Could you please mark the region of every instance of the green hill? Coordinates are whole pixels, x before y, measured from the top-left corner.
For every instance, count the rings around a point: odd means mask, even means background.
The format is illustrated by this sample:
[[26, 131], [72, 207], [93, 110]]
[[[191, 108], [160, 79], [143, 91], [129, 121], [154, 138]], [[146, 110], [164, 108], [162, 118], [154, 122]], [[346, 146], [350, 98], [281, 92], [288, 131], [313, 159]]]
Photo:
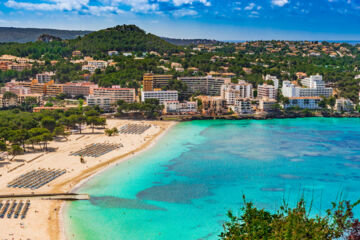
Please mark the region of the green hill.
[[57, 59], [63, 57], [70, 57], [73, 50], [80, 50], [84, 55], [91, 56], [103, 57], [107, 55], [107, 51], [112, 50], [116, 50], [120, 52], [142, 52], [147, 51], [168, 52], [170, 53], [179, 51], [181, 47], [176, 46], [152, 34], [146, 32], [134, 25], [123, 25], [90, 33], [82, 37], [78, 37], [75, 39], [47, 42], [41, 41], [22, 43], [0, 43], [0, 54], [10, 54], [23, 57], [28, 56], [35, 59], [39, 59], [42, 56], [49, 59]]

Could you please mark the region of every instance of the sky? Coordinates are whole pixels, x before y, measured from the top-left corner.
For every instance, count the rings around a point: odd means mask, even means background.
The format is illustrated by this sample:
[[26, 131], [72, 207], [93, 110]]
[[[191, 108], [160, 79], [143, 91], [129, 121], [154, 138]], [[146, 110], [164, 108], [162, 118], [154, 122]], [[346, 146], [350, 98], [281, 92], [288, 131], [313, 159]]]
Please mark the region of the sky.
[[47, 28], [79, 30], [97, 30], [124, 24], [135, 24], [146, 31], [160, 36], [178, 38], [203, 38], [221, 40], [353, 40], [360, 40], [360, 0], [0, 0], [0, 26], [7, 27], [24, 27]]

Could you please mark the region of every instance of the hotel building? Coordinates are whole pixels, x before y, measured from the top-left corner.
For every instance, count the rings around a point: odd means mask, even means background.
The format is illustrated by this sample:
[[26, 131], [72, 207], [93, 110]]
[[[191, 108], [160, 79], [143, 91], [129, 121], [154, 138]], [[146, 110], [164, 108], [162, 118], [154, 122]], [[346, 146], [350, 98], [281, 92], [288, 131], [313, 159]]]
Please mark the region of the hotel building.
[[223, 99], [225, 99], [228, 105], [233, 105], [235, 104], [235, 100], [241, 98], [252, 98], [253, 96], [253, 89], [252, 84], [246, 82], [242, 80], [240, 80], [238, 84], [230, 83], [222, 85], [220, 94]]
[[143, 77], [143, 91], [152, 91], [156, 88], [160, 88], [164, 87], [168, 85], [173, 76], [171, 75], [155, 75], [151, 73], [145, 73]]
[[94, 88], [93, 91], [93, 96], [91, 97], [104, 97], [109, 98], [111, 99], [111, 103], [114, 104], [119, 100], [122, 100], [128, 103], [132, 103], [135, 102], [135, 89], [133, 88], [120, 88], [115, 87], [111, 88]]
[[178, 91], [172, 90], [170, 91], [142, 91], [141, 94], [141, 101], [145, 103], [146, 99], [157, 99], [159, 100], [159, 104], [162, 105], [166, 102], [164, 101], [177, 101], [178, 99]]
[[196, 77], [179, 77], [178, 79], [187, 85], [187, 89], [185, 93], [188, 95], [191, 95], [195, 93], [198, 93], [206, 95], [215, 96], [220, 96], [221, 94], [221, 86], [225, 84], [230, 84], [232, 79], [228, 78], [215, 78], [211, 76], [199, 77], [194, 76]]
[[257, 97], [261, 99], [261, 98], [276, 99], [277, 97], [277, 88], [275, 86], [271, 85], [264, 84], [262, 85], [258, 85], [258, 93]]
[[301, 108], [302, 109], [320, 109], [320, 107], [318, 105], [321, 100], [321, 98], [319, 97], [289, 97], [289, 102], [288, 104], [284, 104], [284, 108], [297, 107]]
[[325, 97], [329, 97], [333, 95], [333, 89], [331, 88], [326, 88], [321, 76], [317, 75], [304, 79], [300, 82], [307, 88], [304, 88], [296, 86], [289, 81], [284, 81], [283, 83], [282, 92], [283, 96], [288, 97], [321, 97], [319, 96]]

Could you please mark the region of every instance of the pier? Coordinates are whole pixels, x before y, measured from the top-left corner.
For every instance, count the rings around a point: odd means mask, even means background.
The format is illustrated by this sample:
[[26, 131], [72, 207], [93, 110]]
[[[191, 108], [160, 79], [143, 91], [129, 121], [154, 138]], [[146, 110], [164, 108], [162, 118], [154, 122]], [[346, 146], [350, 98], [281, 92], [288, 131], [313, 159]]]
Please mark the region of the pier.
[[4, 195], [0, 195], [0, 200], [15, 199], [23, 199], [44, 200], [59, 200], [70, 201], [85, 200], [89, 200], [90, 196], [87, 194], [66, 193], [50, 193], [48, 194], [44, 193], [42, 194], [14, 194]]

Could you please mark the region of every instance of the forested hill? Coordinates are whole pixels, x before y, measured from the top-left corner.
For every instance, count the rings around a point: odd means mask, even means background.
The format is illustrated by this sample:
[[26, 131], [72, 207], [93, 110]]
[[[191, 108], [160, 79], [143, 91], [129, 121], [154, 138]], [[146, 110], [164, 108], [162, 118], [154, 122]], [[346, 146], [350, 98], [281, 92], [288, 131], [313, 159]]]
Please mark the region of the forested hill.
[[180, 48], [172, 44], [167, 42], [159, 37], [150, 33], [147, 33], [143, 30], [134, 25], [120, 25], [115, 27], [102, 30], [88, 34], [81, 38], [75, 39], [70, 41], [70, 46], [74, 49], [82, 51], [85, 55], [96, 55], [101, 54], [110, 50], [123, 51], [132, 51], [136, 52], [147, 51], [170, 52], [174, 52], [180, 49]]
[[32, 41], [36, 41], [39, 36], [43, 34], [46, 34], [58, 37], [62, 39], [73, 39], [79, 36], [83, 36], [86, 34], [90, 33], [92, 31], [81, 31], [65, 30], [51, 29], [29, 28], [22, 28], [4, 27], [0, 27], [0, 42], [16, 42], [23, 43]]
[[0, 43], [0, 54], [9, 54], [24, 57], [30, 57], [38, 60], [42, 56], [48, 59], [57, 59], [71, 56], [72, 51], [76, 50], [80, 50], [84, 55], [98, 57], [103, 57], [107, 55], [107, 51], [114, 50], [121, 52], [129, 51], [130, 52], [134, 52], [157, 51], [161, 53], [166, 52], [175, 52], [180, 51], [181, 47], [169, 43], [157, 36], [146, 32], [134, 25], [122, 25], [90, 33], [80, 37], [80, 36], [74, 39], [68, 40], [45, 42], [40, 41], [23, 43]]

